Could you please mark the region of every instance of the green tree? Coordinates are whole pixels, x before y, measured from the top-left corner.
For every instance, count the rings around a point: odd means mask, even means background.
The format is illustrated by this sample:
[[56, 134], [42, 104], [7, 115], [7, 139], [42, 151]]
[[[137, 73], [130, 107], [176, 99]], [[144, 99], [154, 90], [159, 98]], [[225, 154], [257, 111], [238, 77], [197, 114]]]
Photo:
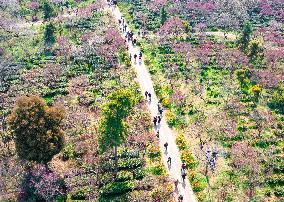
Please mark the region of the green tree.
[[160, 21], [162, 25], [166, 22], [167, 18], [167, 13], [164, 6], [163, 6], [160, 12]]
[[244, 68], [235, 71], [238, 81], [239, 81], [242, 88], [247, 88], [250, 83], [251, 73], [249, 69], [247, 68], [249, 67], [242, 67]]
[[47, 1], [45, 1], [43, 6], [44, 18], [45, 20], [49, 20], [51, 17], [55, 16], [55, 13], [53, 8], [51, 4]]
[[55, 26], [51, 23], [50, 23], [46, 25], [44, 35], [45, 48], [48, 50], [50, 50], [52, 46], [52, 44], [54, 44], [56, 39], [55, 38], [54, 34], [55, 32]]
[[249, 44], [252, 32], [252, 26], [250, 22], [245, 22], [243, 26], [243, 28], [241, 36], [239, 40], [239, 43], [243, 51], [245, 51], [247, 48]]
[[275, 109], [278, 109], [280, 113], [284, 113], [284, 85], [280, 85], [273, 91], [272, 95], [272, 99], [270, 103], [271, 107]]
[[103, 106], [103, 117], [100, 123], [99, 130], [100, 134], [98, 139], [99, 143], [99, 148], [101, 153], [108, 151], [110, 148], [114, 149], [115, 165], [115, 177], [117, 173], [118, 161], [117, 150], [120, 145], [126, 140], [127, 136], [127, 125], [124, 120], [134, 105], [135, 101], [132, 91], [128, 89], [122, 89], [114, 92], [108, 98], [109, 102]]
[[53, 156], [60, 152], [63, 147], [64, 143], [64, 134], [60, 126], [61, 123], [64, 117], [64, 110], [60, 107], [48, 107], [42, 98], [35, 96], [24, 96], [19, 98], [18, 98], [12, 112], [9, 116], [7, 121], [10, 128], [15, 138], [16, 150], [19, 157], [26, 160], [45, 164], [51, 160]]
[[259, 84], [255, 85], [252, 85], [254, 86], [250, 87], [249, 91], [251, 95], [252, 100], [255, 106], [256, 106], [256, 104], [259, 100], [259, 98], [261, 94], [262, 89]]

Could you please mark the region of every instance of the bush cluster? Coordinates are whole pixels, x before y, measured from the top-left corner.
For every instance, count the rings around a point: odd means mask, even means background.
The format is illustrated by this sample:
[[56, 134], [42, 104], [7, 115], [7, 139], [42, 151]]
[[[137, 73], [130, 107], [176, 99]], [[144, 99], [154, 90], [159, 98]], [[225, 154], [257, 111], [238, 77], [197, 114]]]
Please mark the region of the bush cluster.
[[200, 173], [197, 173], [196, 170], [195, 170], [198, 164], [198, 163], [195, 159], [192, 153], [190, 152], [189, 147], [183, 134], [179, 134], [176, 138], [176, 142], [179, 149], [181, 153], [181, 161], [186, 164], [187, 171], [188, 177], [193, 189], [193, 191], [198, 192], [199, 192], [203, 191], [206, 187], [206, 179], [204, 175]]

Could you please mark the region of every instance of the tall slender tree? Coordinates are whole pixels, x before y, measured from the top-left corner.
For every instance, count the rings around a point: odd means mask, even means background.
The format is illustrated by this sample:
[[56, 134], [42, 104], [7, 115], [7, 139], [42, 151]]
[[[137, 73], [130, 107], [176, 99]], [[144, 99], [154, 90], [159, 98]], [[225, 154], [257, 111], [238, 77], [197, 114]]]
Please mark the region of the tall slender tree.
[[166, 21], [167, 19], [167, 13], [164, 6], [163, 6], [160, 12], [160, 20], [162, 26]]
[[252, 26], [250, 22], [245, 22], [243, 26], [243, 28], [241, 36], [239, 40], [239, 43], [242, 50], [245, 51], [248, 47], [250, 40], [251, 36], [253, 29], [252, 31]]
[[116, 177], [118, 165], [118, 159], [117, 150], [120, 145], [127, 139], [127, 125], [124, 120], [127, 116], [134, 104], [135, 100], [132, 91], [128, 89], [122, 89], [114, 92], [108, 98], [109, 102], [103, 106], [103, 117], [100, 123], [99, 132], [100, 132], [99, 139], [99, 148], [101, 153], [105, 152], [109, 150], [109, 148], [113, 148], [114, 150], [115, 168], [114, 173]]

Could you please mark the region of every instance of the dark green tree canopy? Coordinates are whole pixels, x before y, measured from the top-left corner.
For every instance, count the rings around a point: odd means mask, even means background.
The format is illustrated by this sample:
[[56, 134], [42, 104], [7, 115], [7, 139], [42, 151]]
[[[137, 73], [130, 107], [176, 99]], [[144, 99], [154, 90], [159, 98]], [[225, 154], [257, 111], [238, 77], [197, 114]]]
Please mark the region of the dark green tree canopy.
[[45, 1], [43, 5], [44, 19], [47, 20], [56, 15], [55, 14], [55, 13], [53, 8], [51, 4], [47, 1]]
[[163, 6], [160, 12], [160, 21], [162, 25], [166, 22], [167, 18], [167, 13], [164, 6]]
[[14, 136], [15, 136], [16, 150], [20, 158], [30, 161], [35, 161], [39, 163], [47, 163], [52, 159], [54, 155], [60, 152], [63, 147], [64, 143], [64, 134], [60, 126], [61, 123], [64, 117], [64, 112], [62, 107], [48, 107], [42, 98], [35, 96], [24, 96], [17, 99], [16, 103], [12, 112], [8, 118], [8, 124]]
[[45, 45], [48, 46], [54, 44], [56, 39], [55, 38], [54, 33], [55, 35], [55, 27], [52, 23], [48, 23], [50, 24], [47, 24], [45, 28], [44, 37]]
[[245, 22], [243, 26], [243, 28], [241, 36], [239, 40], [239, 43], [242, 49], [242, 50], [246, 50], [249, 44], [252, 32], [253, 32], [251, 23], [249, 22]]

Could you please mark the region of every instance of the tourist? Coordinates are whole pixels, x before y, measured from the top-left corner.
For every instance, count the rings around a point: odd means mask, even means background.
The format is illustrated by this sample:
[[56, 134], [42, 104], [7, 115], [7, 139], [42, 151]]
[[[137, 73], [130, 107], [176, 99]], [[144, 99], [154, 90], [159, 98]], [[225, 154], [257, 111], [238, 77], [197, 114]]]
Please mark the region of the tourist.
[[167, 150], [168, 145], [167, 141], [164, 145], [165, 149], [166, 152]]
[[159, 113], [161, 117], [163, 113], [163, 109], [161, 108], [160, 107], [159, 112]]
[[156, 126], [157, 122], [157, 118], [155, 116], [153, 120], [154, 126]]
[[158, 108], [158, 112], [160, 110], [161, 106], [159, 102], [158, 102], [157, 106]]
[[179, 183], [179, 180], [178, 179], [174, 182], [175, 186], [175, 188], [176, 190]]
[[136, 41], [135, 37], [132, 41], [132, 45], [135, 46], [136, 46]]
[[159, 129], [156, 133], [157, 138], [159, 138]]
[[181, 177], [182, 175], [183, 182], [185, 182], [186, 173], [185, 170], [182, 170]]
[[151, 101], [151, 93], [148, 94], [149, 100], [150, 103]]
[[178, 200], [178, 202], [182, 202], [183, 200], [183, 196], [181, 195], [179, 195]]
[[145, 96], [147, 100], [148, 97], [148, 91], [145, 91]]
[[171, 157], [168, 157], [167, 163], [170, 167], [171, 165]]
[[134, 54], [134, 59], [136, 63], [137, 55], [138, 54]]
[[161, 117], [159, 116], [157, 116], [158, 124], [162, 123], [161, 122]]
[[184, 163], [182, 163], [181, 168], [181, 170], [185, 170], [186, 168], [186, 164]]

